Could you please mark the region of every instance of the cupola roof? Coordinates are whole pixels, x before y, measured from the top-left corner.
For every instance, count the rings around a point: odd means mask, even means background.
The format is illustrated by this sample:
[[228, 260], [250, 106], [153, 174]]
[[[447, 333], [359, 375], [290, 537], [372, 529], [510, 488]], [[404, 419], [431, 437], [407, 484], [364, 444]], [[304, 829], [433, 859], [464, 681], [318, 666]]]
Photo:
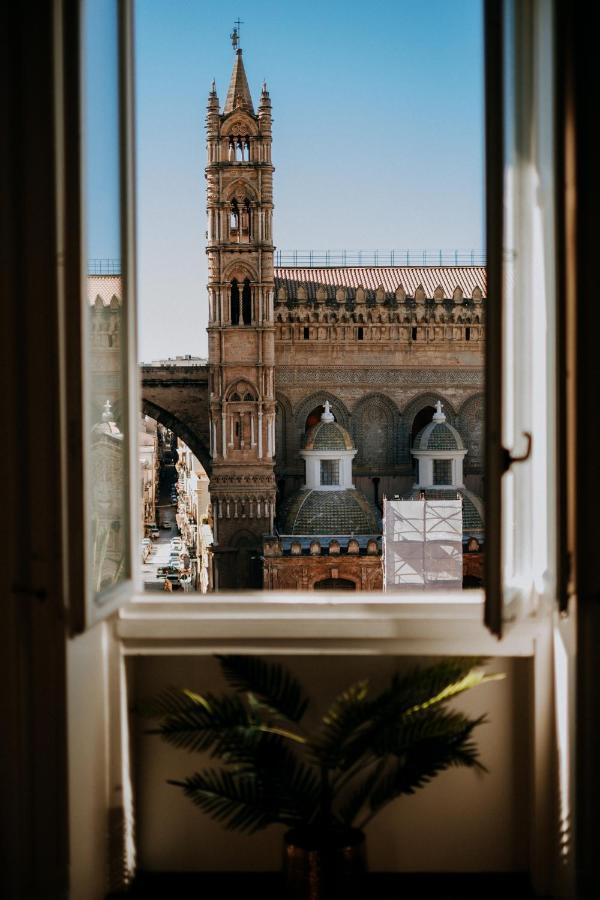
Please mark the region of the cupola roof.
[[359, 490], [345, 490], [325, 492], [314, 490], [302, 490], [292, 496], [284, 509], [279, 530], [284, 534], [305, 535], [372, 535], [381, 533], [381, 527], [376, 509]]
[[465, 447], [459, 432], [447, 422], [446, 417], [442, 410], [442, 403], [438, 400], [436, 406], [436, 411], [431, 422], [420, 431], [415, 438], [413, 445], [413, 451], [464, 451]]
[[355, 450], [354, 444], [348, 431], [335, 421], [330, 409], [329, 401], [325, 401], [325, 408], [320, 421], [310, 428], [305, 437], [303, 447], [304, 451], [329, 451], [333, 450], [348, 451]]

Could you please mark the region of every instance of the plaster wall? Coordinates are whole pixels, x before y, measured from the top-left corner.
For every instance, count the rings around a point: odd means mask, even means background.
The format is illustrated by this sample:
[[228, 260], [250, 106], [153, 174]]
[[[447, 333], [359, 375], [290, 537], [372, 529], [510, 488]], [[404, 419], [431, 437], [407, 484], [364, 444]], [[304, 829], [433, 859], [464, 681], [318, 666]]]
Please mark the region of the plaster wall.
[[108, 848], [106, 838], [108, 826], [108, 772], [109, 766], [107, 640], [106, 626], [102, 623], [67, 643], [69, 794], [70, 843], [70, 900], [101, 900], [105, 897], [108, 874]]
[[[493, 659], [487, 668], [506, 673], [507, 677], [456, 699], [453, 706], [474, 715], [486, 713], [490, 721], [476, 731], [482, 759], [490, 774], [482, 775], [462, 769], [447, 770], [422, 791], [394, 802], [367, 828], [369, 864], [372, 871], [513, 871], [527, 869], [530, 798], [530, 691], [531, 663], [524, 659]], [[250, 837], [227, 831], [211, 820], [165, 780], [191, 774], [207, 762], [197, 756], [169, 747], [156, 736], [148, 735], [149, 721], [137, 719], [134, 724], [134, 772], [136, 787], [136, 826], [139, 866], [146, 870], [268, 871], [280, 868], [282, 828], [274, 827]], [[323, 711], [329, 699], [350, 684], [368, 675], [374, 687], [386, 680], [391, 671], [426, 661], [412, 658], [301, 656], [281, 658], [299, 677], [314, 700], [309, 711], [312, 722]], [[167, 657], [133, 657], [129, 661], [134, 700], [149, 697], [168, 684], [218, 691], [224, 686], [217, 663], [210, 657], [195, 656]]]

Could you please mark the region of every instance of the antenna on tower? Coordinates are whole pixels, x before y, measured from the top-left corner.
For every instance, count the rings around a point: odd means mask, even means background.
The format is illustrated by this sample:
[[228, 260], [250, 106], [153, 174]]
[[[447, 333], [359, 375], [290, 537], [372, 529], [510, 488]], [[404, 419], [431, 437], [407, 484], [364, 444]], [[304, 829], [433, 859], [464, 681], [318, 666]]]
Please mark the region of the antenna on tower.
[[241, 24], [245, 24], [238, 18], [234, 23], [233, 31], [230, 36], [233, 48], [237, 51], [240, 43], [240, 32]]

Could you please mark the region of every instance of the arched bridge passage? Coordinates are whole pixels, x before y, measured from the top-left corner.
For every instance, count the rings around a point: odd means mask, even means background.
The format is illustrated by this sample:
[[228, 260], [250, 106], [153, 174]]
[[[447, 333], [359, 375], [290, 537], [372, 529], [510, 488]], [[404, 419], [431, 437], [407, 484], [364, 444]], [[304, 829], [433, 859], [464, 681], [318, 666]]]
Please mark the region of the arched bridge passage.
[[201, 463], [207, 473], [210, 474], [211, 468], [211, 462], [209, 449], [199, 437], [175, 416], [150, 401], [142, 399], [142, 413], [149, 416], [169, 429], [187, 445]]
[[141, 366], [142, 403], [150, 406], [143, 407], [144, 411], [174, 431], [190, 448], [208, 472], [210, 472], [209, 401], [209, 378], [208, 365], [181, 365]]

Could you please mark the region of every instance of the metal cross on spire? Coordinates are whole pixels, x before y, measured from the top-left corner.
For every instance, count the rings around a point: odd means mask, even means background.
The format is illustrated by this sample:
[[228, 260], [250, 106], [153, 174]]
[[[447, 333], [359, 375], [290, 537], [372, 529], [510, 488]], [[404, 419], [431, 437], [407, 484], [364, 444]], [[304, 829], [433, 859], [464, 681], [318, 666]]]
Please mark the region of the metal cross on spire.
[[234, 50], [237, 50], [240, 42], [240, 32], [241, 24], [245, 24], [238, 18], [234, 23], [234, 27], [232, 32], [230, 36]]

